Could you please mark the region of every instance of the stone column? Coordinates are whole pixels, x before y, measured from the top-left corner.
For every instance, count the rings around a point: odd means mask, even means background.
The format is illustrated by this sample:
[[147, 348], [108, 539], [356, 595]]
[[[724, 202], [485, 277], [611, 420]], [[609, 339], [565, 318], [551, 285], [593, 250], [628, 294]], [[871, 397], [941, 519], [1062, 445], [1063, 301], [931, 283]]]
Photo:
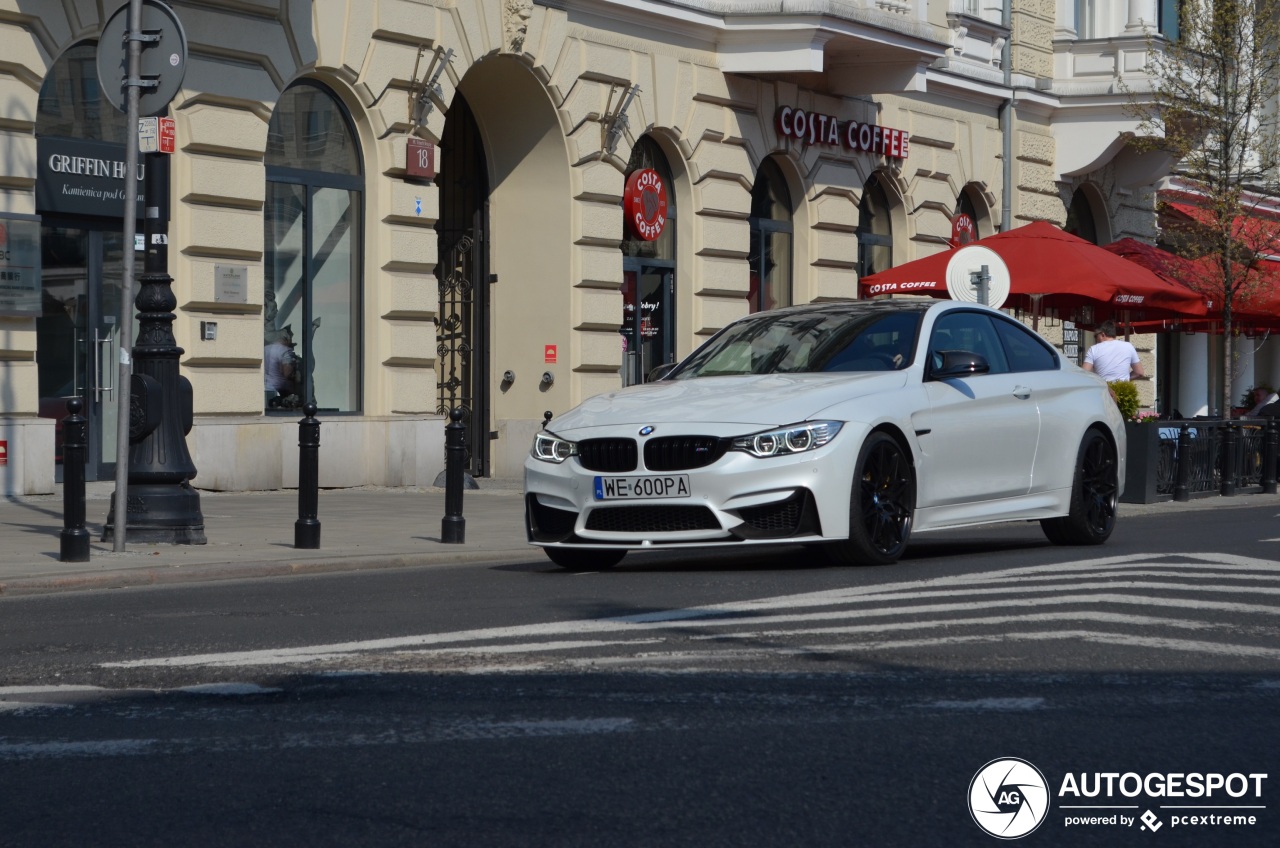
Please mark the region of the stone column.
[[1140, 34], [1146, 31], [1152, 31], [1156, 28], [1158, 19], [1157, 0], [1128, 0], [1128, 20], [1124, 31], [1126, 35]]
[[1203, 332], [1191, 336], [1185, 335], [1180, 337], [1178, 365], [1178, 380], [1177, 391], [1172, 406], [1188, 418], [1209, 413], [1209, 394], [1208, 365], [1209, 361], [1208, 344], [1209, 336]]

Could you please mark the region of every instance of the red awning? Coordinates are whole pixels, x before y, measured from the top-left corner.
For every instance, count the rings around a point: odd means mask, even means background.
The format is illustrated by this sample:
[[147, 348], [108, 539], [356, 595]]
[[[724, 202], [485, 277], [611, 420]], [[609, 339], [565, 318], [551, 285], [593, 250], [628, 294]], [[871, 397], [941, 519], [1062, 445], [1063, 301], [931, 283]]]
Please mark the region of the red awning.
[[[1139, 313], [1148, 318], [1168, 314], [1202, 316], [1207, 312], [1204, 300], [1198, 293], [1046, 222], [1037, 222], [975, 241], [998, 254], [1009, 268], [1011, 280], [1010, 304], [1029, 308], [1034, 295], [1041, 295], [1042, 307], [1059, 311], [1081, 306], [1105, 306], [1117, 312]], [[865, 277], [859, 283], [863, 296], [896, 293], [947, 297], [946, 268], [959, 247]]]
[[[1256, 215], [1240, 215], [1233, 219], [1231, 237], [1244, 245], [1254, 253], [1269, 254], [1280, 254], [1280, 221]], [[1213, 229], [1217, 227], [1218, 223], [1212, 210], [1191, 203], [1176, 201], [1172, 201], [1164, 203], [1164, 209], [1175, 214], [1175, 220], [1165, 222], [1177, 227], [1177, 217], [1206, 228]]]
[[[1133, 322], [1134, 328], [1194, 329], [1216, 333], [1222, 333], [1222, 270], [1216, 257], [1184, 258], [1152, 245], [1127, 238], [1105, 246], [1107, 250], [1145, 267], [1169, 281], [1201, 292], [1208, 307], [1207, 314], [1201, 318], [1164, 319]], [[1237, 279], [1246, 274], [1251, 276], [1233, 297], [1233, 326], [1245, 331], [1280, 328], [1280, 261], [1264, 261], [1248, 272], [1243, 266], [1234, 266], [1233, 271]]]

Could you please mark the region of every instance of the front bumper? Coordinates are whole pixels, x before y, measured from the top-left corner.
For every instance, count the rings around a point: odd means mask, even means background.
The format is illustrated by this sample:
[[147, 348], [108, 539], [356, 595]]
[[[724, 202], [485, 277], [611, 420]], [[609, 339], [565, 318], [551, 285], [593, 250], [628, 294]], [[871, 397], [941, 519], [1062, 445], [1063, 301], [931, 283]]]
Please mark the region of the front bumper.
[[[844, 461], [837, 447], [843, 434], [830, 444], [809, 453], [763, 459], [731, 450], [710, 466], [678, 472], [647, 472], [643, 467], [625, 474], [604, 474], [584, 468], [576, 457], [558, 465], [530, 458], [525, 462], [526, 526], [529, 541], [535, 545], [638, 549], [787, 542], [846, 537], [853, 465]], [[596, 477], [680, 476], [688, 477], [689, 496], [618, 501], [597, 499]]]

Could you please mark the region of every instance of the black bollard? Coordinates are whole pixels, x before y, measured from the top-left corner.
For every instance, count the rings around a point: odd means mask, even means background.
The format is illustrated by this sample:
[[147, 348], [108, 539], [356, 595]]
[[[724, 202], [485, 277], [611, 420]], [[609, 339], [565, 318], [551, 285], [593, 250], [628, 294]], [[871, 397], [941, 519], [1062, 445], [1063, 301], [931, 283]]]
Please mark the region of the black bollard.
[[299, 422], [299, 472], [298, 499], [299, 517], [295, 523], [295, 549], [320, 549], [321, 526], [318, 516], [318, 463], [320, 422], [314, 417], [318, 407], [312, 400], [304, 405], [305, 418]]
[[445, 426], [445, 450], [446, 456], [445, 479], [446, 484], [445, 503], [445, 514], [442, 520], [441, 542], [462, 544], [465, 540], [465, 519], [462, 514], [463, 510], [463, 498], [465, 451], [465, 429], [462, 423], [463, 414], [461, 409], [455, 407], [450, 413], [451, 422]]
[[1263, 446], [1263, 476], [1262, 480], [1263, 492], [1267, 494], [1277, 494], [1277, 460], [1278, 442], [1280, 442], [1280, 433], [1277, 429], [1277, 423], [1275, 417], [1268, 417], [1265, 426]]
[[85, 469], [87, 449], [87, 419], [80, 415], [83, 404], [79, 398], [71, 398], [67, 404], [69, 415], [63, 420], [64, 514], [64, 528], [61, 533], [60, 546], [60, 562], [86, 562], [90, 560], [90, 535], [85, 526], [86, 511], [85, 496]]
[[1174, 500], [1181, 502], [1190, 501], [1189, 483], [1193, 462], [1191, 455], [1190, 425], [1184, 423], [1180, 429], [1177, 444], [1177, 461], [1174, 492]]
[[1228, 422], [1224, 427], [1220, 444], [1221, 450], [1221, 476], [1220, 495], [1225, 496], [1234, 496], [1236, 492], [1236, 470], [1235, 455], [1237, 442], [1236, 425]]

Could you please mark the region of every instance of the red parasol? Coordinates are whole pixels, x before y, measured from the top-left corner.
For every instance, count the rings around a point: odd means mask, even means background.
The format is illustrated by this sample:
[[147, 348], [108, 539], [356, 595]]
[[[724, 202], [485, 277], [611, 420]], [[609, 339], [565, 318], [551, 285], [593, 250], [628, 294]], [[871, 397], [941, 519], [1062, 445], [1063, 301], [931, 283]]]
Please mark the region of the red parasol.
[[[1037, 222], [975, 241], [1000, 255], [1009, 269], [1011, 280], [1011, 301], [1023, 305], [1041, 295], [1043, 307], [1060, 311], [1082, 306], [1106, 306], [1116, 310], [1132, 310], [1148, 315], [1172, 314], [1195, 316], [1206, 315], [1205, 298], [1192, 290], [1046, 222]], [[919, 294], [947, 297], [946, 272], [948, 263], [959, 247], [865, 277], [859, 283], [863, 296], [894, 293]]]

